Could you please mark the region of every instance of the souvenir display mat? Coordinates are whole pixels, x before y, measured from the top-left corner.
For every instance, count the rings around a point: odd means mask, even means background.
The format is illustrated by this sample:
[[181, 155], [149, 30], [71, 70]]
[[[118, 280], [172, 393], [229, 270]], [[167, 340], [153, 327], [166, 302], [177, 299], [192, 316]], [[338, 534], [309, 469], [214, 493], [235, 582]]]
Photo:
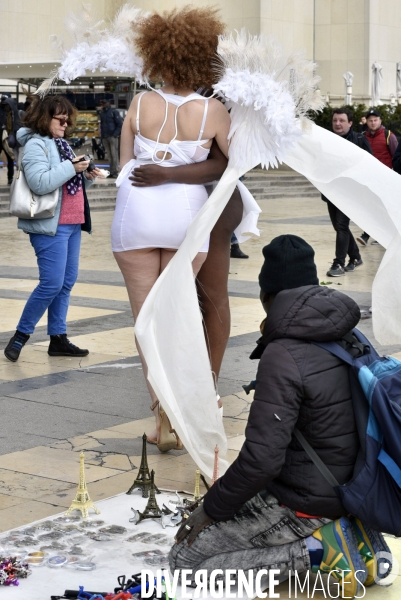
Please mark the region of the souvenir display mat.
[[[74, 520], [81, 513], [74, 511], [71, 516], [72, 520], [66, 523], [65, 512], [0, 534], [0, 554], [18, 554], [26, 560], [32, 552], [30, 568], [33, 573], [26, 579], [21, 579], [19, 585], [0, 588], [3, 598], [14, 600], [50, 600], [51, 596], [63, 595], [65, 590], [78, 590], [80, 586], [84, 586], [85, 590], [99, 592], [113, 592], [118, 585], [117, 576], [124, 575], [128, 578], [144, 569], [151, 569], [155, 575], [158, 569], [168, 568], [168, 564], [149, 564], [149, 560], [158, 563], [165, 561], [179, 527], [167, 527], [163, 529], [159, 520], [145, 519], [136, 525], [128, 521], [134, 514], [130, 507], [143, 512], [149, 499], [142, 498], [140, 489], [130, 495], [122, 494], [94, 503], [101, 513], [97, 515], [91, 510], [89, 518]], [[177, 499], [173, 492], [156, 494], [157, 503], [161, 509], [164, 504], [174, 510], [174, 505], [168, 503]], [[139, 540], [129, 541], [131, 537], [146, 532], [159, 538], [154, 541]], [[76, 562], [82, 565], [93, 563], [96, 567], [92, 570], [75, 570]], [[42, 547], [46, 555], [43, 564], [34, 564], [41, 560], [35, 555]], [[179, 587], [176, 596], [177, 600], [181, 597]]]

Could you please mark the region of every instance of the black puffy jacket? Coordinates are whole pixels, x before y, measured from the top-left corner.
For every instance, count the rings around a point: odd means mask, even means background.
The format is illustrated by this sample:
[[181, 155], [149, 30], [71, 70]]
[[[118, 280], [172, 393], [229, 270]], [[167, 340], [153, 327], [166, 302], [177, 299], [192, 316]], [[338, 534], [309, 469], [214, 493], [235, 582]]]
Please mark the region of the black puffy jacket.
[[263, 351], [257, 374], [255, 395], [245, 433], [245, 441], [237, 458], [224, 475], [212, 487], [205, 496], [204, 507], [207, 514], [218, 521], [227, 519], [234, 515], [243, 504], [257, 493], [266, 490], [276, 496], [280, 503], [306, 514], [334, 519], [346, 513], [333, 489], [322, 476], [293, 435], [294, 428], [298, 427], [308, 441], [341, 484], [351, 479], [359, 447], [352, 404], [349, 379], [349, 367], [339, 359], [309, 341], [324, 342], [338, 340], [356, 326], [360, 317], [359, 308], [351, 298], [334, 290], [318, 286], [307, 286], [279, 292], [269, 310], [259, 348]]

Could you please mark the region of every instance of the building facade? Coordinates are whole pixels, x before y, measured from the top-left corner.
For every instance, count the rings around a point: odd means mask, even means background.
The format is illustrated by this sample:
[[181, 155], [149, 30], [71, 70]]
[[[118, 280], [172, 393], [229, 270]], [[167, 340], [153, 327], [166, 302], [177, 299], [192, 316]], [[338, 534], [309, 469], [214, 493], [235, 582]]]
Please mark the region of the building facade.
[[[395, 101], [397, 95], [401, 95], [401, 89], [397, 89], [397, 63], [401, 63], [401, 0], [197, 0], [196, 6], [219, 6], [228, 31], [245, 27], [253, 34], [273, 34], [287, 52], [305, 49], [307, 57], [317, 62], [317, 72], [321, 78], [320, 87], [323, 95], [329, 98], [332, 104], [343, 104], [346, 88], [344, 73], [349, 72], [353, 74], [352, 91], [352, 101], [370, 104], [372, 93], [372, 65], [376, 63], [382, 67], [381, 102]], [[54, 34], [68, 41], [63, 22], [66, 15], [71, 11], [79, 15], [82, 10], [82, 0], [0, 0], [0, 78], [15, 79], [21, 77], [47, 77], [51, 66], [56, 65], [61, 51], [50, 44], [50, 36]], [[98, 20], [111, 18], [126, 0], [92, 0], [93, 13]], [[146, 10], [164, 10], [187, 5], [189, 0], [136, 0], [132, 3]]]

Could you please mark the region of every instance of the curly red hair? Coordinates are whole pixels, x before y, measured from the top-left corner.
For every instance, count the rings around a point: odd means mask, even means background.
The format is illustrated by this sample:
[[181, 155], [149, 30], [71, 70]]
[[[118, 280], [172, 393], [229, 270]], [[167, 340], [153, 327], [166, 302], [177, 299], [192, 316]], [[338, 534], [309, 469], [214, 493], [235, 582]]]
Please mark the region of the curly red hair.
[[209, 87], [218, 80], [213, 68], [218, 60], [216, 55], [218, 36], [224, 32], [225, 25], [218, 17], [218, 9], [209, 7], [203, 8], [194, 8], [190, 5], [178, 10], [166, 11], [161, 15], [156, 13], [142, 20], [135, 26], [136, 38], [136, 50], [143, 60], [144, 64], [143, 72], [149, 79], [155, 81], [166, 80], [177, 88], [189, 88], [195, 90], [201, 87]]

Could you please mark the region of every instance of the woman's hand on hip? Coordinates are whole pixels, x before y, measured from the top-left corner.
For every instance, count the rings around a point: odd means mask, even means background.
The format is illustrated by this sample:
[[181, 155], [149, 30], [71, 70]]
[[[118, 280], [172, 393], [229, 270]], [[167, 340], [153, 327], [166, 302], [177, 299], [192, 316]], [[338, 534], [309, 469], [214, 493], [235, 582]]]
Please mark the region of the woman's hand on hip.
[[162, 167], [158, 165], [143, 165], [133, 169], [129, 178], [133, 186], [138, 187], [144, 187], [161, 185], [169, 181], [168, 174], [168, 168]]
[[78, 161], [85, 156], [83, 155], [76, 157], [74, 161], [72, 161], [72, 163], [74, 167], [76, 173], [81, 173], [87, 169], [89, 165], [89, 161], [84, 161], [78, 162]]

